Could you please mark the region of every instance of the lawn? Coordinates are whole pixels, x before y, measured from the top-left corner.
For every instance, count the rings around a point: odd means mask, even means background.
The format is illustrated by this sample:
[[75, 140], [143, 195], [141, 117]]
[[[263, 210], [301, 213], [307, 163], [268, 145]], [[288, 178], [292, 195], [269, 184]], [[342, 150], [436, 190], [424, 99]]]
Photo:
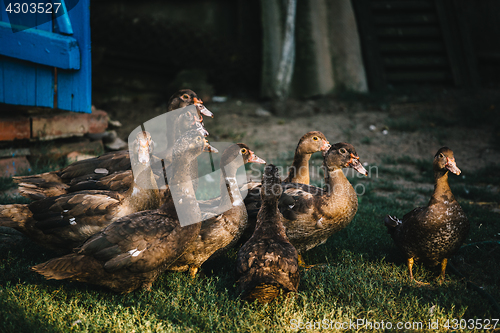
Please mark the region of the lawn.
[[[432, 192], [432, 160], [417, 160], [404, 156], [398, 159], [385, 158], [380, 165], [372, 166], [369, 177], [363, 178], [347, 173], [351, 182], [360, 192], [357, 216], [348, 227], [333, 236], [324, 244], [306, 253], [304, 258], [308, 264], [319, 264], [310, 270], [301, 270], [299, 292], [293, 297], [266, 305], [249, 304], [240, 300], [236, 291], [235, 270], [236, 250], [203, 265], [203, 274], [193, 280], [183, 273], [165, 273], [155, 282], [151, 291], [138, 291], [124, 295], [86, 284], [47, 280], [29, 270], [30, 266], [43, 262], [57, 255], [32, 243], [28, 239], [2, 229], [0, 248], [0, 332], [7, 332], [243, 332], [322, 331], [378, 331], [382, 329], [406, 331], [445, 331], [467, 327], [478, 328], [482, 325], [499, 328], [500, 309], [495, 301], [500, 299], [500, 215], [492, 209], [499, 206], [500, 194], [491, 189], [500, 186], [499, 166], [490, 166], [473, 175], [459, 176], [450, 175], [451, 188], [471, 221], [471, 231], [464, 246], [451, 262], [456, 270], [448, 269], [445, 282], [441, 285], [436, 282], [437, 272], [417, 264], [414, 273], [417, 279], [430, 282], [430, 286], [420, 287], [410, 282], [404, 259], [398, 252], [383, 223], [383, 217], [389, 213], [400, 217], [418, 205], [425, 205]], [[1, 203], [28, 202], [23, 198], [5, 197], [0, 197]], [[0, 179], [1, 191], [14, 186], [9, 179]], [[289, 158], [271, 162], [289, 165]], [[313, 160], [319, 166], [321, 156], [314, 155]], [[320, 176], [313, 182], [320, 184]]]

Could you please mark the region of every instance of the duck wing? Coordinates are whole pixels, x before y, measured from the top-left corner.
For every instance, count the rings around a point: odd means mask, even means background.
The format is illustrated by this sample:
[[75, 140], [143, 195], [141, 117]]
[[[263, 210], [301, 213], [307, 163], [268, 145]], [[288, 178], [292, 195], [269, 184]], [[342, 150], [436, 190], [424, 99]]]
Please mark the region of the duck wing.
[[278, 205], [280, 211], [285, 218], [289, 220], [296, 220], [298, 215], [309, 212], [315, 205], [315, 197], [323, 196], [326, 192], [322, 189], [314, 186], [297, 183], [282, 183], [283, 192]]
[[111, 191], [83, 191], [75, 194], [67, 194], [55, 197], [50, 197], [33, 202], [29, 206], [35, 220], [34, 227], [46, 234], [51, 234], [60, 238], [63, 243], [75, 243], [73, 246], [79, 245], [87, 238], [91, 235], [99, 231], [110, 223], [113, 217], [113, 211], [120, 203], [124, 197], [118, 193]]
[[78, 250], [78, 254], [91, 256], [103, 263], [104, 270], [112, 272], [125, 268], [132, 272], [148, 272], [163, 265], [167, 266], [181, 256], [187, 247], [198, 234], [200, 229], [200, 223], [183, 227], [182, 228], [177, 220], [158, 210], [144, 211], [126, 216], [116, 221], [103, 230], [86, 241]]

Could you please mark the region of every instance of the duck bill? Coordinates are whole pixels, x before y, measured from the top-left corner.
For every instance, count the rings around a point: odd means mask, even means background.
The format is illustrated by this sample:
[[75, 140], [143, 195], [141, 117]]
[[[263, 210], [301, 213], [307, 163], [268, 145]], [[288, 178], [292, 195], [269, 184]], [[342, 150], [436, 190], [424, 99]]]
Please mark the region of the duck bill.
[[206, 139], [205, 140], [205, 144], [203, 148], [203, 152], [205, 152], [218, 153], [219, 151], [214, 147], [210, 145]]
[[202, 100], [195, 97], [193, 100], [194, 102], [194, 106], [195, 104], [197, 108], [200, 113], [208, 117], [214, 118], [212, 117], [214, 117], [213, 113], [206, 108], [203, 104]]
[[253, 151], [250, 151], [250, 156], [248, 160], [248, 162], [253, 163], [264, 164], [266, 163], [265, 160], [262, 159], [256, 155], [255, 155]]
[[359, 161], [359, 157], [352, 154], [351, 155], [351, 159], [348, 165], [361, 174], [368, 176], [368, 172], [367, 171]]
[[449, 171], [457, 175], [460, 175], [461, 171], [456, 165], [456, 163], [454, 159], [447, 158], [447, 163], [445, 166]]
[[328, 141], [324, 140], [323, 141], [323, 146], [319, 149], [322, 149], [320, 150], [324, 152], [328, 151], [331, 146]]

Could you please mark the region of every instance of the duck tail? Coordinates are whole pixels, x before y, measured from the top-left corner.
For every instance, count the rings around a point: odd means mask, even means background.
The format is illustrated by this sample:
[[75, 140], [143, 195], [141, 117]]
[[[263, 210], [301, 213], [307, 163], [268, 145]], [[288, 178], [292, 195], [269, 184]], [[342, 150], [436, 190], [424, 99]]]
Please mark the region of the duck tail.
[[55, 258], [43, 263], [31, 267], [32, 270], [42, 275], [47, 279], [53, 279], [58, 280], [69, 279], [82, 280], [89, 274], [85, 272], [91, 271], [96, 262], [87, 256], [74, 253], [58, 258]]
[[22, 176], [13, 177], [13, 181], [18, 184], [20, 193], [22, 195], [33, 200], [39, 200], [47, 197], [56, 196], [67, 193], [68, 186], [63, 181], [55, 172], [48, 172], [36, 175]]
[[402, 221], [400, 220], [396, 217], [388, 215], [386, 215], [384, 219], [384, 222], [387, 228], [395, 228], [402, 224]]
[[32, 217], [32, 213], [29, 208], [27, 204], [11, 204], [9, 205], [0, 205], [0, 226], [12, 228], [22, 232], [26, 229], [26, 221]]

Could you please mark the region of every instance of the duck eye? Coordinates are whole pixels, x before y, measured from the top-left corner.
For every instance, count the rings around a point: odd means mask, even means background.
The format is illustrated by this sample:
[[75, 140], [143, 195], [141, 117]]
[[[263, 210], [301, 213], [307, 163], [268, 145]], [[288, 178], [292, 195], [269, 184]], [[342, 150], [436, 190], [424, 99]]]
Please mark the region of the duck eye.
[[182, 99], [189, 99], [189, 95], [185, 94], [182, 96]]
[[340, 148], [340, 150], [339, 150], [341, 154], [346, 154], [347, 152], [348, 151], [344, 148]]
[[440, 153], [439, 158], [444, 158], [444, 154], [442, 153]]
[[245, 155], [247, 152], [248, 151], [244, 148], [243, 147], [240, 151], [242, 155]]
[[316, 136], [314, 136], [313, 139], [314, 141], [318, 141], [318, 137]]

